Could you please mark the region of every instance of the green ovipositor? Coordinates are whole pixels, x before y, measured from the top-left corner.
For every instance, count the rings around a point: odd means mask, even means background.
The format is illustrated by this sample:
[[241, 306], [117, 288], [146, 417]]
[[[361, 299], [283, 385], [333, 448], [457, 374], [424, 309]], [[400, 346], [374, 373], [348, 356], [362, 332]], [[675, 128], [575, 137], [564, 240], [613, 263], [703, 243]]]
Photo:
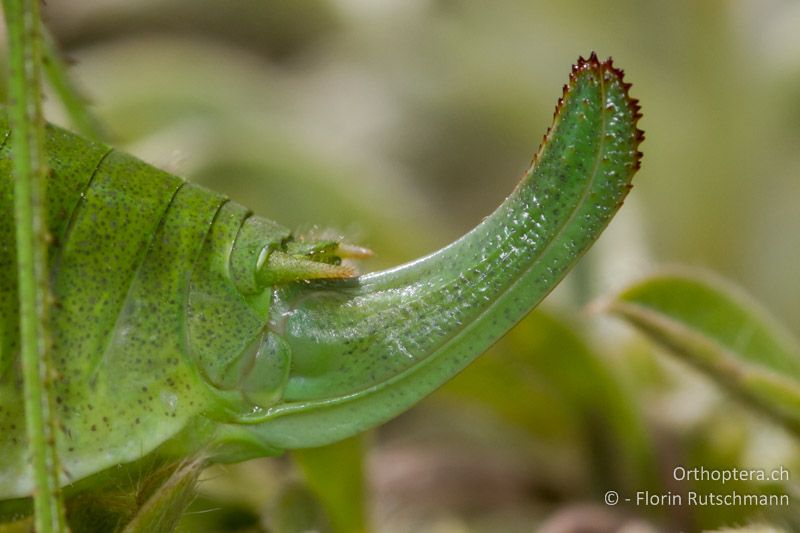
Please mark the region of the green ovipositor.
[[[52, 315], [55, 394], [59, 425], [58, 443], [64, 485], [152, 454], [186, 454], [200, 451], [225, 461], [278, 453], [283, 449], [322, 445], [370, 428], [401, 413], [455, 374], [515, 324], [551, 290], [598, 236], [622, 203], [640, 160], [639, 108], [619, 70], [593, 56], [575, 65], [551, 126], [526, 176], [497, 210], [461, 239], [426, 257], [393, 269], [356, 277], [340, 261], [359, 252], [336, 242], [307, 242], [223, 196], [156, 169], [132, 157], [51, 126], [47, 131], [47, 153], [52, 171], [47, 190], [48, 224], [53, 240], [49, 257], [54, 300]], [[14, 236], [9, 145], [5, 142], [0, 152], [0, 360], [0, 498], [28, 497], [33, 487], [27, 461], [18, 356], [19, 349]], [[0, 134], [7, 142], [9, 128], [3, 116]]]

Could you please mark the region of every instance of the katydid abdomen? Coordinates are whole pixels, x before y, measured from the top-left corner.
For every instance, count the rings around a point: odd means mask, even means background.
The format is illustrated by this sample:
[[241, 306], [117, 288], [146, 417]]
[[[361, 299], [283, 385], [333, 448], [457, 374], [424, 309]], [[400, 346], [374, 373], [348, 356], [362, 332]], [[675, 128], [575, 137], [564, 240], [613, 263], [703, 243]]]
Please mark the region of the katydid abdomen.
[[[48, 129], [47, 149], [52, 174], [48, 184], [48, 221], [53, 240], [49, 255], [53, 290], [53, 383], [60, 426], [59, 449], [66, 483], [142, 457], [163, 445], [188, 452], [202, 447], [227, 458], [239, 458], [335, 441], [380, 423], [405, 410], [464, 367], [519, 320], [551, 290], [602, 231], [621, 204], [639, 163], [638, 108], [617, 70], [593, 57], [575, 66], [551, 127], [528, 173], [507, 200], [468, 235], [428, 257], [388, 271], [353, 278], [338, 262], [347, 251], [330, 242], [297, 243], [286, 229], [221, 196], [156, 169], [136, 159], [53, 127]], [[13, 220], [0, 219], [0, 288], [4, 294], [0, 307], [0, 499], [30, 494], [19, 378]], [[8, 144], [0, 151], [0, 205], [4, 214], [12, 211]]]
[[[62, 461], [69, 476], [78, 479], [105, 466], [136, 459], [186, 425], [190, 418], [219, 405], [209, 406], [210, 398], [218, 402], [236, 382], [235, 365], [266, 328], [269, 289], [249, 300], [238, 290], [229, 259], [239, 231], [256, 221], [246, 209], [213, 192], [170, 176], [133, 158], [55, 128], [48, 128], [48, 150], [52, 172], [48, 197], [48, 218], [53, 241], [50, 254], [54, 302], [52, 355], [57, 374], [54, 393], [59, 414]], [[18, 369], [13, 363], [18, 346], [14, 332], [16, 311], [13, 298], [4, 299], [0, 431], [0, 495], [26, 493], [26, 453]], [[274, 223], [257, 224], [262, 230], [260, 248], [280, 247], [290, 233]], [[3, 293], [15, 294], [13, 269], [3, 268]], [[3, 222], [4, 251], [13, 251], [12, 227], [7, 219]], [[3, 168], [3, 203], [10, 203], [8, 172]], [[1, 151], [2, 165], [8, 165], [10, 154], [6, 144]]]

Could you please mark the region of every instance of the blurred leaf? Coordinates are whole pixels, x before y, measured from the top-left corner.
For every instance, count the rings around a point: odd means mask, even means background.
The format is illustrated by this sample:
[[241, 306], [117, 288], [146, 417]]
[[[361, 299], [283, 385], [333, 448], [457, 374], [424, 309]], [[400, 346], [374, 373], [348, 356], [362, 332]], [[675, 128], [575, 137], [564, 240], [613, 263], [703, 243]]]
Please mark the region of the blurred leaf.
[[214, 500], [200, 494], [184, 514], [176, 530], [180, 533], [192, 533], [200, 531], [204, 533], [226, 533], [234, 531], [242, 533], [260, 533], [266, 531], [261, 525], [261, 514], [253, 509], [247, 502], [223, 501]]
[[363, 467], [363, 434], [327, 446], [293, 451], [292, 455], [304, 473], [308, 485], [324, 507], [334, 532], [349, 533], [365, 532], [365, 493]]
[[4, 523], [0, 524], [0, 533], [27, 533], [31, 531], [33, 526], [33, 521], [32, 517], [28, 517], [14, 522]]
[[581, 451], [592, 462], [594, 490], [628, 487], [638, 490], [655, 482], [655, 469], [648, 435], [634, 401], [598, 355], [588, 347], [572, 326], [538, 309], [532, 313], [468, 369], [444, 387], [443, 394], [456, 395], [467, 401], [483, 403], [504, 420], [524, 429], [538, 439], [551, 440], [557, 449], [578, 441]]
[[606, 310], [620, 316], [657, 341], [705, 372], [727, 389], [776, 418], [796, 433], [800, 433], [800, 348], [785, 330], [757, 304], [731, 285], [705, 274], [684, 272], [660, 274], [631, 286], [605, 305]]
[[328, 524], [321, 503], [313, 493], [305, 486], [298, 484], [289, 484], [282, 491], [274, 503], [272, 512], [270, 516], [270, 531], [277, 533], [301, 533], [329, 531]]
[[335, 11], [327, 0], [302, 0], [290, 2], [265, 2], [258, 0], [238, 0], [233, 3], [205, 2], [200, 4], [186, 0], [148, 0], [136, 2], [113, 2], [111, 9], [107, 1], [84, 0], [67, 4], [51, 3], [46, 6], [45, 13], [62, 41], [70, 47], [85, 46], [138, 33], [192, 34], [201, 33], [209, 37], [255, 50], [264, 55], [279, 60], [289, 60], [323, 42], [339, 25]]
[[[681, 444], [677, 447], [683, 454], [673, 458], [673, 465], [700, 465], [709, 470], [717, 469], [721, 470], [730, 469], [732, 465], [746, 465], [746, 455], [748, 451], [750, 429], [744, 421], [742, 416], [728, 406], [723, 406], [711, 415], [704, 418], [703, 423], [696, 426], [681, 437]], [[713, 507], [709, 506], [697, 506], [686, 519], [691, 522], [680, 524], [690, 530], [704, 530], [717, 527], [721, 524], [732, 524], [745, 523], [758, 514], [760, 510], [757, 506], [739, 505]], [[692, 490], [700, 494], [731, 492], [758, 494], [770, 493], [770, 485], [762, 482], [754, 482], [747, 480], [731, 480], [721, 484], [719, 480], [706, 479], [702, 479], [680, 481], [680, 489], [687, 491]], [[759, 518], [764, 518], [766, 513], [762, 513]], [[777, 493], [785, 493], [784, 489]]]
[[271, 459], [257, 459], [236, 464], [217, 464], [205, 469], [198, 484], [198, 495], [184, 514], [177, 530], [184, 533], [192, 533], [200, 531], [204, 533], [220, 533], [236, 531], [243, 533], [268, 532], [264, 519], [270, 515], [263, 516], [281, 492], [282, 488], [289, 480], [289, 474], [296, 477], [284, 460]]

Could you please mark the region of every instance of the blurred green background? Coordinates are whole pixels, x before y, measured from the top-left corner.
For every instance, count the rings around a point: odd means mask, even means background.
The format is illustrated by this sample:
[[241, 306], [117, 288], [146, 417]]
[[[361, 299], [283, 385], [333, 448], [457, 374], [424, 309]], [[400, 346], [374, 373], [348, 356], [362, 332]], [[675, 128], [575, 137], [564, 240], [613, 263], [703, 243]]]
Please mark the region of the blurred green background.
[[[434, 396], [354, 447], [365, 449], [365, 504], [372, 529], [383, 531], [568, 531], [571, 524], [589, 524], [593, 531], [615, 531], [624, 524], [646, 531], [695, 530], [759, 521], [793, 524], [785, 509], [605, 507], [601, 500], [605, 490], [685, 490], [670, 478], [674, 465], [798, 465], [798, 446], [778, 428], [750, 414], [694, 372], [669, 359], [614, 320], [584, 313], [585, 305], [668, 263], [702, 266], [730, 278], [760, 300], [796, 334], [800, 333], [800, 37], [800, 3], [793, 0], [731, 1], [622, 1], [302, 0], [296, 1], [48, 0], [44, 20], [73, 64], [70, 70], [117, 145], [161, 167], [213, 188], [301, 232], [331, 230], [377, 253], [362, 269], [387, 267], [426, 254], [464, 233], [497, 206], [525, 171], [548, 124], [572, 62], [594, 50], [623, 68], [643, 109], [644, 161], [625, 206], [595, 247], [550, 299], [473, 367]], [[298, 531], [309, 524], [337, 523], [324, 493], [285, 458], [229, 468], [208, 476], [186, 526], [235, 530]], [[47, 116], [66, 123], [56, 100], [49, 98]], [[314, 506], [321, 501], [329, 516], [320, 518]]]

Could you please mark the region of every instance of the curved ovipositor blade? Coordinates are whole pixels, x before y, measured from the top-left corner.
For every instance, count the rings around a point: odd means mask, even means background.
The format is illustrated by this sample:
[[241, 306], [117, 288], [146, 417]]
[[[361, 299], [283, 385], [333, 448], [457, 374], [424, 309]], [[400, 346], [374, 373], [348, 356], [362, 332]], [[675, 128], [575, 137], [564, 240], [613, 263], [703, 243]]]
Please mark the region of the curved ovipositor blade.
[[557, 106], [553, 123], [523, 180], [498, 209], [464, 237], [441, 250], [407, 265], [349, 280], [290, 286], [275, 291], [271, 328], [290, 348], [293, 362], [281, 403], [256, 410], [238, 421], [250, 427], [226, 426], [218, 436], [221, 441], [246, 439], [277, 447], [302, 447], [322, 445], [376, 425], [402, 412], [463, 368], [501, 336], [548, 294], [596, 239], [623, 202], [642, 157], [637, 148], [644, 135], [635, 127], [640, 116], [638, 103], [628, 96], [629, 85], [610, 61], [601, 62], [594, 56], [578, 60]]

